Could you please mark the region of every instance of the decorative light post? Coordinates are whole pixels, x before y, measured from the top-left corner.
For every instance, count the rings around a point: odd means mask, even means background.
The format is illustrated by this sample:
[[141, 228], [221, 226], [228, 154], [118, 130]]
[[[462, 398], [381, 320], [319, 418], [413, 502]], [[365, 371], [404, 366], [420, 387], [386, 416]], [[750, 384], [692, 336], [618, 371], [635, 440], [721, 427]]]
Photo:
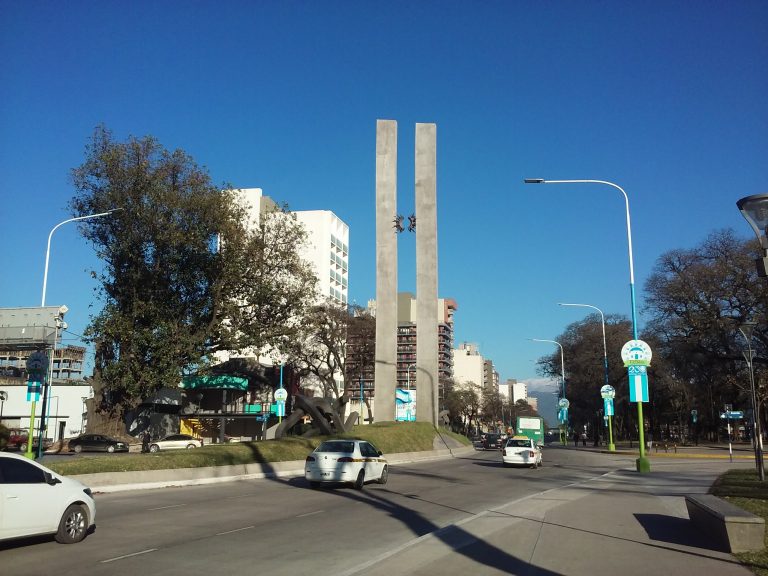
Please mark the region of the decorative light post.
[[[48, 381], [43, 387], [43, 397], [41, 409], [38, 451], [38, 459], [42, 454], [44, 440], [48, 417], [48, 398], [52, 384], [52, 376], [56, 342], [59, 327], [57, 324], [57, 335], [53, 342], [48, 373]], [[68, 223], [106, 216], [123, 208], [117, 208], [105, 212], [76, 217], [65, 220], [54, 226], [49, 233], [47, 243], [41, 301], [41, 307], [45, 306], [47, 283], [50, 255], [51, 240], [54, 232], [63, 225]], [[62, 322], [61, 328], [66, 328], [66, 324]]]
[[[621, 192], [625, 201], [626, 223], [628, 247], [632, 325], [633, 331], [633, 340], [638, 340], [634, 277], [634, 272], [629, 201], [626, 192], [618, 185], [608, 181], [587, 179], [561, 180], [529, 179], [525, 179], [523, 183], [530, 184], [600, 184], [612, 187]], [[639, 398], [637, 402], [638, 416], [639, 450], [639, 457], [636, 461], [636, 470], [641, 473], [650, 472], [650, 462], [645, 453], [643, 406], [643, 401]]]
[[[758, 240], [762, 253], [755, 261], [758, 277], [768, 277], [768, 232], [768, 194], [757, 194], [742, 198], [736, 202], [738, 208], [753, 230]], [[748, 364], [749, 368], [753, 409], [753, 429], [755, 445], [755, 458], [760, 480], [764, 482], [765, 476], [762, 447], [762, 437], [759, 413], [759, 406], [754, 379], [753, 360], [753, 352], [751, 346], [752, 333], [755, 327], [755, 323], [746, 323], [739, 328], [748, 345]]]
[[[529, 340], [537, 342], [542, 342], [555, 344], [560, 348], [561, 362], [561, 400], [566, 400], [566, 383], [564, 363], [564, 354], [563, 347], [559, 342], [552, 340], [531, 338]], [[561, 442], [564, 446], [567, 442], [568, 426], [568, 417], [567, 406], [565, 409], [565, 415], [563, 423], [563, 429], [561, 433]]]
[[[580, 307], [586, 307], [597, 310], [600, 314], [601, 320], [604, 353], [604, 386], [609, 386], [609, 372], [605, 326], [605, 319], [603, 311], [599, 308], [593, 305], [577, 303], [557, 303], [561, 306]], [[612, 436], [611, 416], [607, 416], [608, 420], [609, 438], [609, 451], [615, 451], [615, 447]]]

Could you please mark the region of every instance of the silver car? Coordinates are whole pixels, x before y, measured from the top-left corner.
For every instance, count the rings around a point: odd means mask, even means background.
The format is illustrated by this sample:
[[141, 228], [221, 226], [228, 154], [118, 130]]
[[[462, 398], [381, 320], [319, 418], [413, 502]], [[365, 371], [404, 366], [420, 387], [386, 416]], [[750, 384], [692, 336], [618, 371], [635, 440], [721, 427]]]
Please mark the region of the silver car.
[[189, 449], [200, 448], [203, 444], [201, 440], [186, 434], [172, 434], [161, 439], [151, 442], [149, 448], [150, 452], [154, 453], [161, 450], [182, 449]]

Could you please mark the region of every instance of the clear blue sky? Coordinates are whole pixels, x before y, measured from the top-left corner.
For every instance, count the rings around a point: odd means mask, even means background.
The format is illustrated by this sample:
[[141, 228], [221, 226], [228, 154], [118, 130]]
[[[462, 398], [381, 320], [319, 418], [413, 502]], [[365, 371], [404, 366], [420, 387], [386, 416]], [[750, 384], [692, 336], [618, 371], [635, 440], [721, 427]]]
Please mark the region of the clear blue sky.
[[[477, 342], [504, 378], [533, 379], [536, 360], [553, 349], [526, 338], [552, 339], [589, 310], [559, 308], [557, 301], [591, 303], [610, 313], [630, 314], [628, 262], [623, 197], [606, 186], [523, 186], [523, 177], [603, 179], [621, 184], [630, 196], [638, 302], [643, 305], [643, 285], [657, 257], [667, 250], [697, 246], [711, 230], [729, 227], [748, 238], [752, 233], [734, 205], [738, 197], [768, 191], [768, 3], [761, 1], [404, 2], [350, 1], [21, 2], [0, 0], [0, 188], [2, 199], [0, 307], [39, 306], [47, 235], [54, 224], [69, 217], [66, 206], [73, 193], [68, 173], [83, 160], [85, 143], [97, 124], [103, 123], [119, 137], [153, 135], [169, 148], [183, 148], [208, 169], [215, 182], [257, 188], [294, 209], [330, 209], [350, 225], [351, 297], [361, 305], [375, 296], [374, 195], [376, 118], [393, 119], [399, 122], [399, 212], [413, 212], [413, 123], [436, 122], [438, 138], [439, 293], [457, 300], [456, 340]], [[96, 303], [88, 270], [99, 264], [72, 224], [54, 234], [46, 304], [67, 304], [70, 331], [81, 333]], [[413, 234], [400, 239], [400, 290], [415, 290]]]

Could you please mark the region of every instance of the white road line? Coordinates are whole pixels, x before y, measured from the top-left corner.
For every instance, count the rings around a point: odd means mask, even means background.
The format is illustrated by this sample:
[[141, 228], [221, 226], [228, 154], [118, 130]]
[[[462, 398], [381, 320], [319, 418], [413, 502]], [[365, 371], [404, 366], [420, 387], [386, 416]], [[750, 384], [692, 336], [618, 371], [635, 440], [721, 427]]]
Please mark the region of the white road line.
[[147, 509], [147, 511], [153, 511], [167, 509], [173, 508], [182, 507], [186, 506], [186, 504], [178, 504], [176, 505], [171, 505], [153, 508]]
[[225, 535], [237, 532], [255, 528], [255, 526], [251, 525], [253, 526], [249, 526], [232, 530], [227, 531], [218, 533], [215, 534], [218, 536]]
[[319, 511], [315, 511], [298, 515], [297, 514], [296, 518], [300, 518], [309, 516], [317, 514], [324, 512], [324, 510], [317, 510]]
[[119, 560], [135, 556], [146, 554], [152, 552], [159, 550], [157, 549], [150, 549], [138, 552], [117, 557], [101, 561], [101, 563], [108, 563]]

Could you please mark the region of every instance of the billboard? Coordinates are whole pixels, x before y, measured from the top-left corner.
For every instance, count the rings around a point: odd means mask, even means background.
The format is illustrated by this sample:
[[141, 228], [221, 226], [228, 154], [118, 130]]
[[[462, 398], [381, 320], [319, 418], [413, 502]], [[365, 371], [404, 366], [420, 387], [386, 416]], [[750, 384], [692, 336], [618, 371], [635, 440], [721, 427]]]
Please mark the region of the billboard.
[[416, 390], [407, 390], [399, 388], [395, 390], [396, 394], [396, 408], [395, 421], [416, 421], [416, 412], [415, 408], [416, 400]]

